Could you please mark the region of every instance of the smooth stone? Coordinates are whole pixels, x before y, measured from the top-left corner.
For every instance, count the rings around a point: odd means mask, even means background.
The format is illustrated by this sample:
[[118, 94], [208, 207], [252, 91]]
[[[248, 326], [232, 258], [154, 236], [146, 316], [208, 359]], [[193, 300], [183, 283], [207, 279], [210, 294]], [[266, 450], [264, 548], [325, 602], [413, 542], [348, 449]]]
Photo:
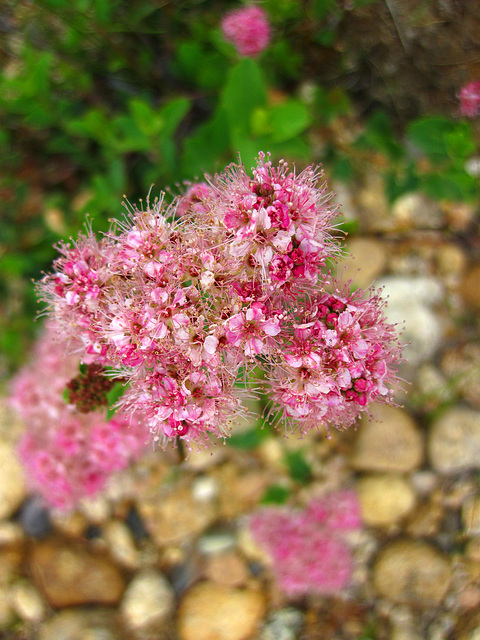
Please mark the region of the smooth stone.
[[403, 356], [412, 368], [431, 358], [440, 345], [443, 338], [444, 330], [438, 314], [432, 307], [441, 303], [444, 295], [442, 283], [437, 278], [414, 276], [410, 277], [400, 276], [390, 276], [381, 279], [378, 284], [384, 288], [383, 294], [388, 301], [385, 311], [386, 318], [390, 323], [397, 324], [402, 331], [401, 336], [401, 342], [406, 345], [403, 352]]
[[30, 571], [51, 605], [59, 608], [82, 604], [117, 604], [122, 596], [125, 586], [124, 580], [118, 568], [105, 556], [93, 553], [78, 544], [49, 539], [48, 541], [38, 543], [33, 546], [29, 561]]
[[26, 490], [23, 470], [17, 456], [17, 452], [14, 446], [0, 440], [0, 519], [7, 519], [17, 510], [26, 497]]
[[480, 279], [480, 264], [475, 264], [466, 269], [466, 273], [459, 286], [459, 293], [467, 307], [469, 307], [474, 310], [480, 310], [480, 289], [479, 285]]
[[248, 589], [241, 589], [226, 587], [209, 582], [201, 582], [187, 592], [181, 603], [178, 614], [178, 631], [180, 640], [249, 640], [257, 630], [265, 612], [265, 601], [262, 593]]
[[304, 616], [303, 612], [294, 608], [284, 608], [273, 612], [268, 618], [259, 636], [259, 640], [296, 640], [299, 636], [300, 630], [303, 624]]
[[251, 470], [245, 469], [231, 463], [227, 463], [221, 467], [212, 471], [212, 473], [217, 480], [220, 488], [219, 499], [219, 514], [223, 519], [228, 520], [235, 518], [254, 509], [258, 504], [264, 493], [268, 485], [271, 484], [271, 477], [263, 470]]
[[146, 631], [150, 633], [160, 633], [165, 622], [172, 616], [175, 605], [175, 598], [173, 590], [170, 584], [162, 573], [156, 569], [150, 568], [139, 572], [132, 580], [128, 586], [121, 603], [120, 609], [124, 619], [130, 629]]
[[373, 571], [374, 584], [379, 594], [396, 602], [421, 607], [430, 607], [440, 605], [447, 592], [450, 584], [451, 574], [451, 568], [448, 559], [427, 542], [406, 539], [394, 541], [381, 550], [376, 560]]
[[445, 216], [438, 202], [431, 199], [421, 193], [415, 192], [411, 192], [400, 196], [394, 203], [392, 207], [392, 215], [396, 220], [399, 226], [409, 229], [413, 228], [426, 229], [437, 229], [443, 227], [445, 220]]
[[443, 355], [441, 363], [442, 370], [449, 381], [449, 386], [452, 392], [459, 392], [465, 401], [470, 404], [473, 408], [480, 409], [480, 342], [470, 342], [459, 348], [449, 350]]
[[339, 271], [342, 275], [342, 281], [352, 279], [355, 284], [363, 288], [370, 286], [374, 280], [382, 274], [385, 268], [387, 261], [386, 244], [375, 239], [364, 237], [355, 237], [347, 242], [347, 257], [341, 260], [339, 267]]
[[368, 232], [382, 231], [380, 232], [396, 230], [398, 224], [391, 214], [391, 209], [386, 197], [384, 180], [380, 172], [381, 171], [371, 170], [364, 176], [364, 183], [356, 193], [355, 204], [359, 213], [362, 224]]
[[360, 478], [357, 484], [357, 489], [361, 506], [363, 522], [368, 526], [387, 526], [395, 524], [407, 515], [415, 505], [416, 497], [411, 485], [403, 476], [391, 474], [373, 475]]
[[204, 572], [206, 578], [217, 584], [229, 587], [240, 587], [245, 585], [249, 576], [248, 570], [244, 561], [239, 555], [234, 552], [229, 552], [211, 556], [207, 560]]
[[480, 636], [480, 610], [476, 610], [466, 615], [462, 615], [458, 623], [453, 636], [450, 636], [458, 640], [479, 640]]
[[457, 278], [463, 274], [466, 266], [466, 256], [464, 250], [456, 244], [452, 243], [446, 243], [438, 248], [435, 258], [438, 269], [442, 276], [448, 279]]
[[42, 538], [48, 535], [52, 530], [52, 523], [50, 517], [50, 513], [41, 499], [35, 496], [32, 496], [27, 499], [22, 506], [20, 512], [19, 520], [26, 534], [35, 538]]
[[44, 622], [39, 628], [38, 640], [126, 640], [131, 638], [123, 634], [118, 619], [118, 614], [112, 610], [75, 608], [71, 610], [65, 610], [58, 612], [52, 617]]
[[162, 546], [179, 543], [200, 534], [212, 524], [216, 515], [215, 505], [211, 502], [207, 502], [195, 499], [190, 484], [180, 482], [164, 491], [156, 492], [156, 494], [150, 495], [138, 503], [138, 509], [147, 530], [157, 545]]
[[106, 523], [103, 529], [103, 536], [108, 546], [112, 556], [121, 565], [129, 569], [136, 569], [139, 565], [139, 553], [135, 545], [132, 534], [126, 524], [117, 520], [113, 520]]
[[399, 408], [386, 405], [377, 404], [372, 407], [373, 421], [364, 416], [360, 423], [358, 434], [355, 442], [353, 454], [350, 462], [355, 469], [365, 471], [372, 471], [406, 473], [416, 470], [421, 464], [423, 459], [423, 446], [422, 437], [415, 423], [406, 411]]
[[468, 469], [480, 467], [480, 412], [460, 406], [456, 406], [449, 409], [434, 422], [430, 430], [428, 445], [429, 456], [433, 468], [442, 473], [454, 473]]
[[0, 548], [0, 584], [7, 584], [13, 580], [19, 574], [23, 555], [21, 546], [14, 545]]
[[11, 604], [10, 599], [10, 587], [6, 585], [0, 584], [0, 629], [4, 629], [15, 621], [16, 614]]
[[17, 582], [11, 587], [10, 596], [10, 600], [12, 607], [21, 619], [31, 622], [39, 622], [46, 617], [46, 608], [44, 600], [38, 590], [30, 583], [22, 580]]
[[474, 496], [469, 496], [465, 501], [462, 508], [462, 517], [465, 534], [469, 536], [475, 535], [476, 536], [480, 535], [480, 498], [479, 494]]

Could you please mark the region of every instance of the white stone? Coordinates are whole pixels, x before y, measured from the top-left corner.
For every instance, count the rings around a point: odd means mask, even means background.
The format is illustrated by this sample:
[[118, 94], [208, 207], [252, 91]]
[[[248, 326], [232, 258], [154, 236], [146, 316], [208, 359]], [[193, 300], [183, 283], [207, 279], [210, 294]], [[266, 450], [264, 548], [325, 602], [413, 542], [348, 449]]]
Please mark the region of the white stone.
[[157, 629], [172, 615], [175, 604], [175, 599], [173, 589], [162, 573], [154, 569], [146, 569], [135, 576], [127, 588], [121, 603], [121, 612], [127, 624], [131, 629], [140, 630], [153, 628]]
[[13, 608], [20, 618], [27, 621], [34, 622], [39, 622], [46, 616], [46, 609], [44, 601], [38, 590], [32, 585], [25, 581], [20, 581], [11, 586], [10, 597], [10, 601]]
[[435, 352], [439, 346], [443, 337], [443, 327], [438, 315], [431, 307], [441, 303], [444, 294], [442, 285], [439, 280], [432, 277], [407, 277], [391, 276], [381, 280], [378, 284], [384, 288], [384, 295], [388, 300], [386, 311], [386, 316], [389, 322], [398, 324], [399, 328], [404, 328], [401, 338], [402, 343], [406, 344], [403, 354], [410, 366], [416, 366], [430, 358]]

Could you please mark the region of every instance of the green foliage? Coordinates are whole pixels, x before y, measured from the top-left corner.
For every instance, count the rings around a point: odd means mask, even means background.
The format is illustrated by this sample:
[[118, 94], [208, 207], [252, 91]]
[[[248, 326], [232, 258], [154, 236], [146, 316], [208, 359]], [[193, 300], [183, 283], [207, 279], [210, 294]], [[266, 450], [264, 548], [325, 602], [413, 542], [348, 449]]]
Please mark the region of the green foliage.
[[259, 504], [267, 505], [276, 504], [280, 505], [285, 504], [288, 499], [290, 494], [290, 490], [282, 485], [276, 484], [269, 486], [266, 490]]
[[285, 463], [288, 469], [290, 477], [297, 482], [301, 484], [308, 484], [312, 478], [312, 470], [310, 465], [307, 461], [304, 454], [300, 449], [295, 451], [287, 452], [285, 456]]

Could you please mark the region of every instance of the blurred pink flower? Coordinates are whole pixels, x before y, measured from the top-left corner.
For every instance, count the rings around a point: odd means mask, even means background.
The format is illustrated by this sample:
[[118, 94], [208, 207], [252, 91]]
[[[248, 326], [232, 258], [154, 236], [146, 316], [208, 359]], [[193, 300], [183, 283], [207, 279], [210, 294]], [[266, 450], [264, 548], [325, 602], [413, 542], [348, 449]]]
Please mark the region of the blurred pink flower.
[[350, 548], [341, 535], [345, 532], [361, 527], [360, 506], [356, 493], [352, 491], [343, 491], [328, 495], [323, 498], [312, 500], [304, 511], [288, 510], [284, 508], [266, 508], [250, 518], [250, 529], [256, 541], [265, 549], [272, 560], [272, 568], [281, 589], [289, 596], [301, 596], [310, 593], [335, 593], [347, 586], [351, 578], [353, 567], [353, 560]]
[[460, 114], [465, 117], [472, 118], [476, 116], [480, 113], [480, 81], [474, 81], [462, 87], [459, 93], [460, 105]]
[[229, 12], [222, 20], [222, 31], [225, 39], [233, 44], [241, 56], [250, 57], [255, 57], [261, 53], [268, 45], [270, 40], [270, 27], [268, 17], [264, 10], [257, 6], [250, 6]]
[[66, 355], [66, 345], [53, 339], [53, 327], [49, 327], [44, 335], [38, 340], [32, 361], [13, 380], [11, 403], [25, 421], [26, 431], [19, 444], [19, 454], [27, 478], [33, 490], [41, 494], [48, 504], [59, 509], [72, 509], [81, 498], [94, 495], [103, 489], [110, 476], [116, 471], [126, 468], [131, 461], [138, 459], [144, 450], [149, 437], [148, 428], [136, 417], [132, 419], [119, 413], [107, 422], [104, 414], [98, 411], [82, 414], [71, 404], [67, 404], [62, 396], [67, 384], [78, 372], [78, 360], [73, 356]]

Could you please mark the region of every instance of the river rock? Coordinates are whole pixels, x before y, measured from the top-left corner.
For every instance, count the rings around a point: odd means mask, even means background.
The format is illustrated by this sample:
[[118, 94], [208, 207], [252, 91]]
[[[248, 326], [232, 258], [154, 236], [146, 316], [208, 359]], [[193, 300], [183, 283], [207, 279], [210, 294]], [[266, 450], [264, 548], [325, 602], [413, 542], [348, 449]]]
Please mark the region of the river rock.
[[211, 556], [207, 559], [204, 573], [205, 577], [217, 584], [229, 587], [235, 587], [244, 586], [248, 580], [249, 574], [245, 563], [237, 553], [232, 551]]
[[71, 610], [64, 610], [59, 612], [41, 625], [38, 636], [39, 640], [127, 640], [127, 636], [122, 633], [118, 619], [118, 615], [115, 611], [106, 609], [85, 609], [78, 608]]
[[394, 541], [382, 549], [375, 563], [373, 577], [375, 586], [380, 595], [399, 603], [422, 607], [430, 607], [439, 605], [447, 593], [451, 577], [451, 568], [447, 559], [431, 545], [426, 542], [406, 539]]
[[30, 560], [30, 571], [51, 605], [59, 608], [82, 604], [106, 604], [113, 605], [118, 603], [122, 595], [125, 586], [123, 577], [115, 565], [106, 556], [90, 552], [78, 544], [61, 541], [53, 539], [33, 545]]
[[390, 276], [380, 280], [378, 285], [384, 287], [384, 296], [388, 298], [388, 304], [386, 308], [386, 316], [389, 322], [396, 324], [403, 329], [401, 337], [402, 343], [406, 344], [403, 355], [410, 366], [414, 367], [427, 360], [433, 355], [440, 345], [443, 337], [443, 327], [438, 314], [433, 307], [441, 302], [444, 295], [442, 283], [434, 277], [422, 277]]
[[421, 435], [415, 423], [406, 411], [396, 407], [377, 404], [372, 409], [374, 420], [363, 417], [360, 423], [359, 430], [355, 443], [351, 463], [357, 470], [404, 473], [411, 472], [419, 467], [423, 458], [423, 444]]
[[469, 403], [473, 408], [480, 409], [480, 342], [470, 342], [459, 348], [449, 350], [443, 355], [441, 363], [442, 369], [449, 381], [449, 385], [452, 390], [459, 391], [465, 401]]
[[392, 216], [397, 222], [398, 227], [409, 229], [415, 228], [424, 229], [436, 229], [441, 228], [444, 224], [445, 216], [439, 203], [418, 192], [410, 192], [399, 197], [394, 203], [392, 207]]
[[357, 488], [360, 501], [363, 521], [368, 526], [388, 526], [397, 523], [411, 511], [415, 503], [415, 494], [409, 481], [400, 475], [391, 474], [363, 476], [358, 482]]
[[135, 631], [146, 631], [160, 635], [162, 628], [167, 620], [172, 616], [175, 604], [175, 599], [173, 589], [163, 574], [154, 568], [144, 570], [136, 575], [130, 583], [123, 597], [120, 609], [129, 628]]
[[15, 512], [26, 497], [26, 491], [23, 471], [18, 459], [16, 450], [14, 446], [4, 441], [0, 441], [0, 519], [9, 517]]
[[215, 520], [215, 505], [211, 502], [207, 502], [195, 498], [190, 484], [186, 482], [180, 482], [160, 492], [152, 493], [138, 503], [138, 508], [147, 530], [157, 545], [162, 546], [182, 542], [203, 532]]
[[208, 582], [202, 582], [193, 587], [185, 596], [180, 606], [178, 614], [178, 629], [180, 640], [246, 640], [252, 637], [259, 625], [265, 613], [265, 602], [262, 593], [249, 589], [242, 589], [230, 588]]
[[10, 600], [12, 607], [20, 618], [29, 622], [39, 622], [46, 616], [46, 609], [44, 600], [38, 590], [29, 582], [25, 580], [18, 580], [12, 587], [10, 593]]
[[470, 468], [480, 468], [480, 412], [465, 407], [457, 406], [449, 409], [434, 422], [430, 430], [428, 446], [429, 455], [432, 466], [438, 471], [445, 473], [455, 473]]
[[466, 273], [459, 286], [459, 292], [463, 300], [467, 306], [474, 310], [480, 310], [480, 289], [479, 285], [480, 279], [480, 263], [469, 267], [466, 271]]
[[462, 509], [462, 517], [464, 529], [466, 535], [480, 535], [480, 496], [476, 495], [472, 495], [467, 498], [464, 503]]
[[363, 288], [370, 286], [374, 280], [382, 274], [387, 262], [387, 256], [385, 243], [372, 238], [363, 237], [356, 237], [348, 241], [347, 246], [347, 257], [342, 260], [341, 267], [344, 267], [341, 272], [344, 280], [352, 279], [355, 284]]
[[108, 545], [112, 557], [121, 565], [129, 569], [134, 569], [138, 567], [140, 562], [139, 553], [134, 542], [132, 533], [125, 523], [117, 520], [112, 520], [107, 522], [103, 529], [103, 536]]

